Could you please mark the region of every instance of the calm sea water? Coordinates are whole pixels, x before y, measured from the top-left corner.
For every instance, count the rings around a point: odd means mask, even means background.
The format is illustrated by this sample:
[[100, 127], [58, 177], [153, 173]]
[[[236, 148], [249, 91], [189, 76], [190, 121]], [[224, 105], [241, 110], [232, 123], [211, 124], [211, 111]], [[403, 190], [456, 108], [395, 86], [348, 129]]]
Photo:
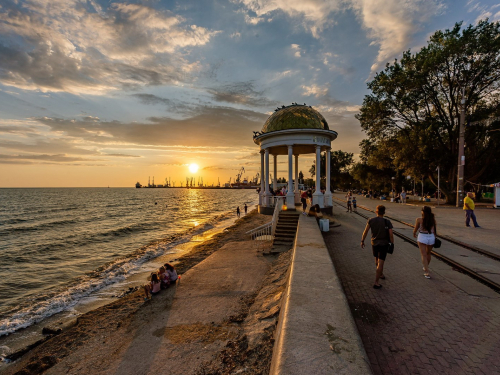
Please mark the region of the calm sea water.
[[175, 189], [92, 188], [46, 188], [42, 189], [0, 189], [0, 336], [11, 333], [28, 326], [56, 313], [67, 310], [84, 298], [110, 284], [122, 281], [144, 262], [169, 252], [175, 252], [175, 245], [187, 241], [193, 236], [211, 228], [216, 224], [234, 214], [236, 207], [255, 203], [258, 197], [254, 190], [199, 190]]

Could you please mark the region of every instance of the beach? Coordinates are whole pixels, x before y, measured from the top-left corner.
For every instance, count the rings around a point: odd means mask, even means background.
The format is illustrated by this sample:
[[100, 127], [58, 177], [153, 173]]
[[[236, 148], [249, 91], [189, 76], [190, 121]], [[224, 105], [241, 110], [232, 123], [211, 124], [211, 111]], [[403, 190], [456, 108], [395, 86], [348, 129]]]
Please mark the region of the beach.
[[187, 374], [232, 373], [236, 368], [252, 369], [251, 373], [267, 373], [272, 351], [272, 338], [279, 310], [279, 306], [288, 267], [289, 255], [265, 257], [255, 249], [254, 244], [245, 237], [245, 232], [271, 220], [252, 211], [226, 230], [199, 244], [178, 259], [175, 266], [182, 276], [180, 282], [145, 303], [143, 291], [138, 290], [128, 294], [116, 301], [80, 316], [73, 325], [38, 346], [4, 369], [4, 374], [75, 373], [89, 372], [94, 373], [151, 373], [169, 369], [169, 373]]

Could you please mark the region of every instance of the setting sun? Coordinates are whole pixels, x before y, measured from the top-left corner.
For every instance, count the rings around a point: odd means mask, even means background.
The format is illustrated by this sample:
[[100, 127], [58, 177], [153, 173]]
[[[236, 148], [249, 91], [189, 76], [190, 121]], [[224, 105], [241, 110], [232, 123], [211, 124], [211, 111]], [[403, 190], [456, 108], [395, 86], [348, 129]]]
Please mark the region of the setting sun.
[[192, 173], [196, 173], [198, 171], [199, 167], [197, 164], [190, 164], [189, 167], [189, 171]]

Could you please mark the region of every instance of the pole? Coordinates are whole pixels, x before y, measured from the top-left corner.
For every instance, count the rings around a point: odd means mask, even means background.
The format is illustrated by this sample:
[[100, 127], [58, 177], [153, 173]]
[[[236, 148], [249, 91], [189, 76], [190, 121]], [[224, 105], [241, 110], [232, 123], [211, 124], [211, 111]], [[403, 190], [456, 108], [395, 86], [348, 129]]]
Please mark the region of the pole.
[[461, 108], [460, 120], [459, 129], [459, 146], [458, 163], [457, 186], [457, 192], [456, 207], [461, 207], [463, 204], [464, 191], [463, 193], [464, 185], [464, 167], [465, 163], [464, 144], [465, 120], [465, 88], [462, 93]]
[[438, 202], [438, 207], [440, 204], [440, 168], [438, 165], [437, 169], [438, 173], [438, 198], [437, 196]]
[[424, 176], [422, 176], [422, 203], [424, 200]]

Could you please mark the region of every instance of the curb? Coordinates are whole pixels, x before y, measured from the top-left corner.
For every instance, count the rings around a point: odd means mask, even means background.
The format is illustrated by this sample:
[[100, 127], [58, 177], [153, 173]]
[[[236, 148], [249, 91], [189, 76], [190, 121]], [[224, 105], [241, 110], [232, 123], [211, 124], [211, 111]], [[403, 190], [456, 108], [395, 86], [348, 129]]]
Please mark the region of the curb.
[[276, 333], [270, 372], [271, 375], [336, 374], [372, 374], [367, 356], [358, 332], [346, 298], [327, 249], [322, 235], [314, 218], [301, 215], [299, 221], [293, 252], [287, 288], [283, 299]]

